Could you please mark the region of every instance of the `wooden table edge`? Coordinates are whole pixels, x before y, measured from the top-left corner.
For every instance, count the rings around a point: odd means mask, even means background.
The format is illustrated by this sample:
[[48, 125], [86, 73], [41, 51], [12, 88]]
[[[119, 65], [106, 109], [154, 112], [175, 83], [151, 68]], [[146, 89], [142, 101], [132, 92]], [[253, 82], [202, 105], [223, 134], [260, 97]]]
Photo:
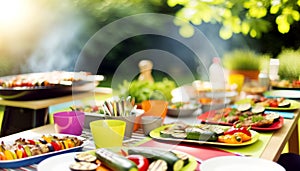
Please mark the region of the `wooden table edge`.
[[[298, 130], [299, 110], [295, 111], [294, 119], [284, 119], [284, 124], [282, 128], [274, 132], [272, 136], [265, 149], [260, 157], [261, 158], [269, 160], [276, 161], [278, 160], [287, 142], [288, 144], [289, 142], [289, 152], [299, 154], [299, 149]], [[276, 150], [275, 149], [275, 148], [279, 148], [280, 149]]]

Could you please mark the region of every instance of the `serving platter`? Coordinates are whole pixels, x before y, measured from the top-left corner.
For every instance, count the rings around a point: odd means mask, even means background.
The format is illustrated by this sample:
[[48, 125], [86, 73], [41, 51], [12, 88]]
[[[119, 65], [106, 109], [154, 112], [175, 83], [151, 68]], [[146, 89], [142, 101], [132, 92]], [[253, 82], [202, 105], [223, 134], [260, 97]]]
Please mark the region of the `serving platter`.
[[[75, 152], [73, 153], [62, 154], [60, 155], [54, 156], [44, 160], [38, 164], [37, 169], [39, 171], [45, 171], [45, 170], [49, 171], [68, 170], [70, 165], [76, 161], [74, 159], [75, 155], [79, 152]], [[174, 152], [185, 154], [189, 156], [189, 163], [184, 166], [180, 171], [187, 171], [194, 170], [197, 168], [198, 164], [194, 156], [191, 155], [180, 151], [175, 150], [177, 151]], [[115, 152], [120, 154], [120, 156], [122, 152], [120, 151], [122, 150], [126, 152], [130, 148], [122, 147], [116, 147], [112, 148], [108, 148]], [[137, 148], [153, 148], [151, 147], [134, 147]], [[90, 151], [87, 153], [94, 154], [94, 151]]]
[[[216, 124], [221, 125], [232, 126], [235, 124], [226, 122], [221, 121], [217, 121], [213, 120], [213, 118], [215, 115], [217, 111], [216, 110], [212, 110], [207, 112], [206, 112], [198, 116], [197, 119], [200, 120], [201, 123]], [[274, 123], [267, 127], [258, 127], [252, 126], [251, 129], [258, 131], [272, 131], [280, 129], [283, 125], [284, 121], [284, 119], [281, 115], [278, 120], [279, 121], [275, 121]]]
[[[174, 138], [166, 138], [161, 136], [160, 133], [160, 132], [173, 126], [173, 124], [168, 124], [170, 125], [165, 125], [155, 129], [151, 131], [149, 135], [153, 138], [159, 140], [175, 142], [182, 143], [180, 142], [190, 143], [203, 144], [207, 145], [224, 146], [230, 146], [234, 147], [239, 146], [244, 146], [252, 144], [256, 142], [259, 138], [259, 133], [253, 130], [250, 130], [251, 134], [252, 135], [251, 140], [241, 143], [237, 144], [224, 143], [220, 142], [207, 141], [193, 140], [184, 139]], [[228, 128], [230, 127], [218, 126], [224, 128]]]
[[[28, 157], [19, 159], [9, 160], [0, 160], [0, 168], [16, 168], [30, 165], [38, 163], [47, 158], [58, 155], [66, 153], [75, 152], [81, 151], [83, 147], [87, 145], [88, 143], [88, 141], [84, 138], [83, 137], [66, 134], [51, 134], [51, 135], [59, 137], [69, 136], [70, 137], [75, 137], [84, 142], [79, 146], [74, 147], [57, 151], [50, 152], [38, 155]], [[6, 143], [4, 144], [12, 144], [14, 143], [16, 139], [5, 138], [2, 140]], [[30, 137], [26, 137], [26, 139], [36, 139], [41, 138], [42, 135], [38, 136], [34, 135], [36, 136]]]
[[[80, 92], [89, 91], [95, 88], [97, 82], [103, 80], [103, 76], [97, 75], [98, 76], [92, 75], [79, 76], [77, 78], [76, 74], [80, 74], [85, 75], [80, 72], [57, 72], [52, 72], [34, 73], [15, 75], [0, 77], [0, 98], [8, 100], [35, 100], [44, 99], [63, 96], [71, 94]], [[72, 77], [72, 74], [76, 76]]]
[[[300, 108], [300, 102], [299, 102], [295, 100], [290, 100], [286, 99], [285, 101], [289, 102], [290, 104], [290, 106], [288, 107], [265, 107], [265, 109], [270, 110], [285, 111], [295, 110]], [[247, 98], [249, 99], [243, 99], [236, 102], [235, 104], [239, 105], [240, 104], [251, 103], [251, 99]]]

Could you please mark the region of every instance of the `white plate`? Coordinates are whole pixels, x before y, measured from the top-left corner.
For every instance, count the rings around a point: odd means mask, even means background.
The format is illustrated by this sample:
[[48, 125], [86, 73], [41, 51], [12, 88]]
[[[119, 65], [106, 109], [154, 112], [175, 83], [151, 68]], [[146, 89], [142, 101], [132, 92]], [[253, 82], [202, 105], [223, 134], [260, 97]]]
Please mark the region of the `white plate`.
[[66, 171], [70, 170], [69, 167], [71, 164], [75, 162], [75, 159], [74, 159], [76, 152], [72, 153], [67, 153], [51, 157], [44, 160], [38, 164], [37, 169], [39, 171]]
[[200, 170], [203, 171], [253, 171], [285, 171], [285, 169], [280, 165], [272, 161], [258, 158], [247, 157], [233, 156], [224, 156], [220, 157], [217, 157], [206, 160], [200, 165]]

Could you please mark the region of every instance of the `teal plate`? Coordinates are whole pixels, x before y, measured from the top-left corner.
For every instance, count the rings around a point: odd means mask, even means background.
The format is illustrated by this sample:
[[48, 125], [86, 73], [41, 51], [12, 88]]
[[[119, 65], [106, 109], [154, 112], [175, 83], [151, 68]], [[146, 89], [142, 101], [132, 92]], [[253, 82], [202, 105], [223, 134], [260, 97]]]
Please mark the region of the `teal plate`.
[[289, 99], [300, 99], [300, 91], [294, 90], [274, 90], [272, 91], [268, 91], [263, 94], [265, 97], [270, 98], [277, 98], [281, 97]]

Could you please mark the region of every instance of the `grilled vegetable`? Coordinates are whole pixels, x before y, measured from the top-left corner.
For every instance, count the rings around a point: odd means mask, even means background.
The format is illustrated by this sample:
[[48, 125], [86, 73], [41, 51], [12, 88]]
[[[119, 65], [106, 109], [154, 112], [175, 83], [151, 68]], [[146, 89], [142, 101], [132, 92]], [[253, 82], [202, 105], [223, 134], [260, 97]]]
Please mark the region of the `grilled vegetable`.
[[280, 117], [280, 115], [278, 113], [274, 112], [268, 114], [264, 117], [268, 120], [274, 120], [274, 121], [279, 119]]
[[168, 169], [167, 162], [163, 160], [159, 159], [160, 160], [156, 160], [152, 162], [151, 163], [149, 166], [148, 170], [146, 171], [166, 171]]
[[171, 138], [172, 136], [173, 130], [163, 130], [161, 131], [160, 132], [160, 136], [164, 138]]
[[179, 170], [183, 167], [184, 163], [184, 162], [173, 153], [168, 151], [157, 149], [138, 148], [131, 148], [127, 150], [130, 155], [135, 154], [141, 155], [147, 158], [151, 161], [159, 160], [163, 160], [167, 162], [168, 170], [178, 171]]
[[249, 103], [244, 104], [238, 105], [237, 110], [243, 112], [247, 111], [251, 109], [251, 104]]
[[253, 114], [260, 114], [264, 112], [265, 110], [266, 109], [262, 106], [256, 106], [252, 108], [251, 111]]
[[[79, 146], [84, 142], [76, 137], [67, 136], [59, 137], [48, 135], [44, 135], [40, 138], [35, 139], [31, 139], [19, 138], [15, 140], [14, 144], [5, 144], [2, 140], [0, 147], [0, 152], [4, 152], [3, 153], [7, 150], [12, 151], [18, 157], [11, 157], [8, 152], [6, 152], [9, 157], [6, 158], [6, 160], [12, 160], [24, 158], [28, 157], [47, 153], [55, 151], [59, 151], [65, 149], [71, 148], [77, 146]], [[3, 160], [2, 157], [0, 160]]]
[[96, 157], [107, 167], [115, 171], [138, 171], [137, 165], [132, 161], [123, 156], [119, 155], [115, 153], [110, 150], [103, 148], [101, 148], [96, 150]]
[[233, 126], [223, 133], [226, 135], [228, 134], [232, 135], [237, 132], [241, 132], [251, 137], [251, 133], [249, 129], [249, 126], [248, 128], [246, 127], [242, 127], [238, 125], [234, 125], [236, 126]]
[[187, 133], [183, 132], [182, 133], [178, 133], [174, 132], [176, 133], [172, 133], [172, 137], [174, 138], [181, 139], [185, 139], [187, 137]]
[[126, 156], [126, 158], [134, 162], [134, 164], [135, 162], [137, 166], [139, 171], [147, 171], [147, 170], [149, 166], [149, 162], [147, 158], [141, 155], [130, 155]]
[[186, 129], [187, 138], [186, 136], [186, 138], [191, 140], [208, 141], [216, 141], [217, 139], [217, 134], [214, 132], [206, 130], [204, 130], [197, 128], [189, 128], [191, 129]]
[[184, 166], [189, 163], [189, 156], [187, 154], [183, 153], [179, 153], [175, 151], [170, 151], [173, 153], [179, 158], [184, 161]]
[[80, 162], [88, 162], [93, 163], [97, 160], [96, 156], [93, 155], [88, 153], [79, 153], [75, 155], [75, 161]]
[[283, 101], [279, 103], [278, 106], [279, 107], [287, 107], [285, 108], [290, 107], [291, 103], [287, 101]]
[[98, 166], [96, 164], [87, 162], [76, 162], [72, 164], [68, 167], [73, 171], [96, 171], [96, 170]]

